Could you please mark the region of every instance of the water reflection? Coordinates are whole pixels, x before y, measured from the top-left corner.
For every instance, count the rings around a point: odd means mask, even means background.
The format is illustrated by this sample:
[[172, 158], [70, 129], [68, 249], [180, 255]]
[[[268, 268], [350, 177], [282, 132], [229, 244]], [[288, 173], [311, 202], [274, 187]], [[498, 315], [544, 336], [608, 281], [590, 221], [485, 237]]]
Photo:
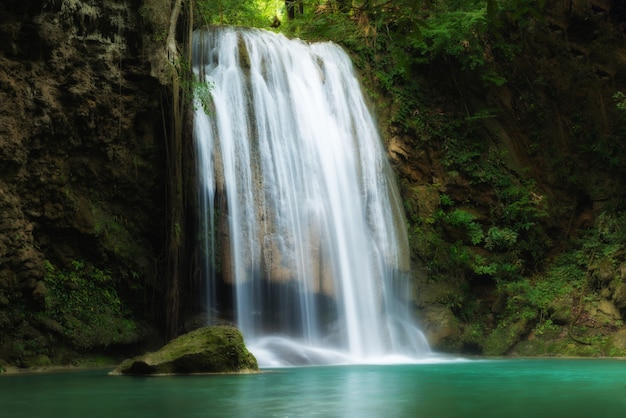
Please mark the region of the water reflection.
[[626, 361], [542, 360], [506, 360], [502, 361], [448, 361], [436, 363], [406, 365], [282, 368], [249, 375], [178, 376], [154, 378], [109, 377], [105, 371], [36, 375], [0, 376], [0, 399], [1, 417], [130, 417], [134, 418], [197, 417], [412, 417], [513, 417], [591, 417], [622, 418], [626, 407]]

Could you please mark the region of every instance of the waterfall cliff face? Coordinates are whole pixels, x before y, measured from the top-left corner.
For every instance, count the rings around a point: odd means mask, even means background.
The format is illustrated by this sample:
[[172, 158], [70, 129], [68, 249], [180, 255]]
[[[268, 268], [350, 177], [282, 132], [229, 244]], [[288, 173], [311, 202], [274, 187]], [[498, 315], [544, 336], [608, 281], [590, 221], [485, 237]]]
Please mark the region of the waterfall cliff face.
[[364, 101], [352, 64], [340, 47], [330, 43], [307, 44], [265, 31], [216, 28], [195, 33], [193, 49], [194, 72], [209, 88], [196, 88], [195, 136], [200, 177], [200, 198], [206, 249], [209, 310], [217, 310], [225, 295], [224, 286], [232, 288], [235, 319], [261, 365], [369, 361], [393, 354], [415, 357], [428, 349], [419, 330], [413, 326], [404, 300], [407, 296], [408, 251], [402, 211], [376, 125]]
[[[146, 337], [140, 326], [130, 326], [135, 319], [152, 317], [149, 311], [157, 308], [138, 303], [141, 293], [161, 282], [155, 262], [161, 247], [162, 191], [159, 162], [163, 139], [160, 101], [165, 88], [152, 76], [149, 61], [163, 62], [163, 55], [151, 40], [154, 36], [139, 10], [142, 2], [127, 0], [2, 0], [0, 4], [0, 358], [14, 365], [45, 365], [33, 359], [46, 358], [46, 364], [65, 364], [75, 351], [83, 353], [93, 347], [121, 344], [130, 353], [139, 341]], [[55, 291], [46, 280], [52, 267], [57, 272], [83, 274], [95, 271], [108, 272], [116, 281], [107, 284], [107, 294], [119, 294], [124, 312], [114, 318], [112, 307], [93, 307], [93, 301], [83, 298], [75, 306], [64, 303], [60, 311], [47, 309], [55, 298]], [[57, 287], [57, 295], [65, 301], [71, 293], [86, 290], [74, 282], [68, 287]], [[99, 308], [108, 310], [107, 321], [97, 321]], [[89, 289], [105, 289], [89, 279]], [[118, 328], [111, 325], [123, 319], [126, 326]], [[156, 289], [155, 300], [163, 298]]]

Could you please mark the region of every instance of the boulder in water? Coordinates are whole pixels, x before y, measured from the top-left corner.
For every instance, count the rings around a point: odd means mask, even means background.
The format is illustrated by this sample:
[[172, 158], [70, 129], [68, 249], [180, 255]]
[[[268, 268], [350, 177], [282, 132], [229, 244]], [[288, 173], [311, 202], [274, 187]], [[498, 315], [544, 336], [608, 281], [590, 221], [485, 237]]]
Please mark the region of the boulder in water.
[[246, 348], [241, 332], [237, 328], [230, 326], [211, 326], [197, 329], [174, 339], [157, 351], [145, 354], [123, 362], [110, 374], [117, 375], [153, 375], [176, 374], [209, 373], [232, 373], [257, 371], [258, 367], [256, 359]]

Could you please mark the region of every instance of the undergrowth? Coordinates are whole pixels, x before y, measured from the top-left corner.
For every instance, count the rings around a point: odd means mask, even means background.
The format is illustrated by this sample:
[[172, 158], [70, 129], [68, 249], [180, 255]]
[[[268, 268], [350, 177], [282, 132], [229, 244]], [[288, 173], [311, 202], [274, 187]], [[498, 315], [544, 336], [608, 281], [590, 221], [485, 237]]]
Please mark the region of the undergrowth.
[[45, 311], [40, 313], [42, 319], [48, 318], [58, 323], [58, 331], [78, 349], [86, 349], [106, 346], [118, 343], [125, 343], [135, 338], [137, 329], [134, 322], [126, 317], [126, 312], [115, 287], [115, 282], [109, 273], [83, 261], [73, 260], [69, 269], [61, 271], [48, 261], [45, 262], [46, 272], [44, 281], [48, 291], [45, 297]]

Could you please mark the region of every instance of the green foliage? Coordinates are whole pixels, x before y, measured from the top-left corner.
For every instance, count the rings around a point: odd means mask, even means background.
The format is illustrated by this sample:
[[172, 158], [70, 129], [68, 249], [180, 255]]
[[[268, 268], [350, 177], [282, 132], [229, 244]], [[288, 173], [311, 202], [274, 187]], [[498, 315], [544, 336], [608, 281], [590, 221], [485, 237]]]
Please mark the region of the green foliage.
[[548, 319], [544, 321], [535, 327], [535, 334], [538, 335], [543, 335], [552, 332], [559, 331], [560, 327], [554, 324], [552, 320], [548, 318]]
[[456, 209], [449, 213], [441, 213], [442, 220], [449, 225], [463, 229], [466, 233], [472, 245], [477, 245], [483, 240], [484, 234], [481, 225], [475, 221], [475, 216], [464, 210]]
[[269, 29], [275, 16], [281, 18], [284, 14], [284, 1], [244, 0], [195, 0], [195, 9], [196, 25], [209, 25], [213, 24], [228, 25], [234, 25], [263, 28]]
[[212, 109], [211, 92], [214, 86], [213, 82], [200, 79], [197, 75], [193, 73], [190, 62], [185, 59], [181, 59], [177, 62], [177, 66], [183, 76], [180, 80], [180, 87], [187, 105], [195, 111], [202, 109], [205, 114], [209, 115]]
[[[535, 334], [540, 335], [555, 331], [556, 327], [551, 317], [562, 308], [571, 309], [572, 298], [586, 296], [585, 300], [593, 300], [599, 296], [592, 294], [598, 290], [594, 288], [593, 272], [599, 270], [603, 263], [618, 266], [623, 263], [626, 252], [626, 215], [622, 213], [610, 213], [604, 212], [599, 215], [595, 226], [584, 233], [578, 241], [578, 246], [559, 255], [545, 272], [531, 277], [518, 276], [515, 280], [498, 281], [498, 291], [506, 295], [506, 307], [501, 317], [501, 323], [508, 324], [522, 317], [535, 324]], [[602, 336], [591, 336], [586, 339], [589, 345], [576, 350], [575, 355], [610, 355], [619, 351], [610, 347], [607, 339]], [[577, 327], [576, 333], [585, 333], [584, 329]], [[556, 351], [563, 352], [563, 346]], [[618, 322], [615, 326], [622, 326]]]
[[612, 97], [615, 102], [616, 107], [622, 114], [626, 115], [626, 96], [623, 92], [619, 91], [617, 91]]
[[440, 203], [442, 207], [450, 207], [454, 206], [454, 202], [449, 195], [448, 195], [444, 193], [440, 195]]
[[572, 254], [568, 253], [561, 256], [549, 270], [545, 276], [538, 276], [534, 281], [529, 278], [525, 278], [514, 282], [502, 282], [499, 289], [509, 296], [507, 308], [516, 312], [523, 307], [543, 312], [547, 311], [555, 299], [573, 292], [582, 289], [584, 282], [584, 272], [578, 264], [572, 262]]
[[[612, 96], [615, 108], [607, 108], [608, 114], [609, 129], [592, 116], [586, 112], [574, 113], [571, 119], [571, 134], [580, 139], [577, 151], [585, 155], [585, 162], [588, 166], [604, 171], [608, 170], [618, 175], [626, 175], [626, 150], [623, 139], [626, 134], [626, 97], [620, 90]], [[572, 184], [584, 184], [590, 179], [584, 177], [580, 178], [573, 177], [568, 179]], [[561, 171], [576, 171], [565, 164]]]
[[623, 139], [626, 134], [626, 96], [622, 91], [618, 91], [611, 96], [615, 104], [616, 117], [613, 118], [611, 130], [608, 134], [601, 134], [599, 129], [587, 128], [583, 134], [589, 139], [582, 152], [588, 152], [596, 158], [598, 163], [603, 166], [622, 174], [626, 173], [626, 148], [623, 144]]
[[[616, 91], [612, 96], [614, 107], [608, 106], [604, 109], [606, 121], [600, 121], [597, 116], [584, 109], [589, 103], [582, 102], [576, 110], [571, 112], [569, 134], [577, 139], [575, 143], [577, 154], [583, 156], [580, 161], [587, 168], [594, 172], [604, 172], [613, 176], [626, 176], [626, 148], [624, 144], [624, 138], [626, 134], [626, 95], [620, 91]], [[591, 187], [596, 180], [592, 179], [584, 174], [572, 159], [560, 157], [553, 162], [555, 172], [563, 175], [563, 180], [577, 187]]]
[[485, 248], [489, 250], [507, 250], [512, 248], [517, 241], [518, 233], [508, 228], [491, 227], [488, 231], [487, 236], [485, 239]]
[[137, 260], [141, 251], [141, 244], [136, 241], [136, 234], [133, 233], [133, 224], [126, 219], [116, 215], [112, 215], [104, 210], [101, 204], [95, 198], [92, 202], [91, 211], [94, 221], [94, 231], [100, 240], [105, 249], [110, 252], [121, 258], [132, 262]]
[[480, 276], [484, 276], [492, 278], [496, 282], [515, 280], [520, 277], [523, 269], [523, 261], [515, 251], [514, 251], [502, 254], [489, 254], [488, 258], [483, 256], [478, 255], [474, 257], [473, 262], [470, 267], [473, 273]]
[[530, 19], [541, 18], [541, 11], [544, 6], [543, 1], [521, 0], [474, 0], [472, 1], [438, 1], [426, 8], [428, 17], [420, 27], [419, 36], [414, 36], [411, 47], [419, 53], [422, 61], [442, 60], [447, 61], [453, 60], [464, 70], [478, 73], [485, 84], [503, 85], [506, 81], [496, 62], [510, 60], [519, 52], [519, 47], [505, 38], [501, 33], [507, 26], [524, 24]]
[[[485, 239], [485, 249], [492, 251], [517, 253], [514, 258], [522, 257], [536, 266], [543, 257], [548, 241], [542, 236], [539, 220], [546, 216], [546, 202], [544, 197], [535, 192], [535, 182], [531, 179], [525, 179], [508, 169], [502, 155], [489, 150], [480, 131], [473, 128], [473, 118], [471, 123], [466, 126], [467, 138], [448, 137], [444, 146], [443, 164], [451, 172], [458, 173], [476, 187], [487, 188], [492, 191], [495, 202], [489, 209], [492, 224]], [[519, 261], [511, 260], [512, 265], [520, 265]]]
[[577, 251], [571, 251], [558, 257], [546, 273], [532, 278], [524, 277], [514, 281], [500, 282], [498, 287], [499, 291], [507, 295], [507, 302], [504, 318], [519, 318], [520, 312], [527, 313], [528, 320], [539, 321], [534, 331], [541, 334], [553, 328], [554, 326], [550, 317], [559, 305], [555, 302], [571, 295], [580, 293], [584, 286], [585, 280], [584, 266], [578, 260], [579, 255]]
[[505, 321], [501, 321], [498, 325], [487, 337], [484, 342], [483, 353], [486, 355], [503, 355], [507, 353], [515, 343], [519, 341], [521, 337], [525, 332], [527, 327], [527, 320], [533, 315], [529, 313], [524, 313], [517, 318], [517, 320], [511, 322]]
[[192, 96], [194, 99], [194, 110], [202, 109], [208, 116], [211, 112], [211, 91], [213, 87], [212, 83], [206, 82], [197, 81], [193, 81], [191, 86]]
[[596, 286], [596, 272], [611, 269], [617, 271], [613, 274], [618, 278], [617, 267], [626, 262], [626, 212], [612, 212], [606, 211], [599, 214], [594, 227], [586, 231], [579, 241], [580, 248], [576, 252], [576, 262], [583, 268], [590, 272], [589, 277], [588, 284], [595, 288], [600, 286]]
[[472, 4], [468, 1], [470, 8], [451, 9], [449, 5], [444, 5], [428, 19], [427, 26], [421, 29], [421, 36], [414, 45], [421, 53], [431, 59], [449, 56], [457, 58], [464, 69], [475, 69], [485, 64], [485, 57], [484, 53], [487, 42], [485, 38], [488, 32], [489, 24], [486, 5]]
[[45, 281], [48, 292], [45, 298], [45, 312], [41, 313], [42, 317], [49, 318], [58, 323], [62, 334], [77, 348], [84, 349], [125, 342], [135, 337], [136, 329], [135, 323], [126, 318], [122, 303], [115, 288], [115, 284], [110, 274], [84, 261], [72, 261], [70, 269], [60, 271], [49, 262], [45, 261], [46, 270]]
[[[417, 5], [411, 11], [412, 16], [396, 26], [392, 18], [397, 12], [393, 7], [367, 10], [370, 33], [376, 36], [365, 37], [370, 47], [367, 64], [359, 65], [374, 74], [382, 90], [387, 93], [391, 103], [391, 124], [430, 143], [425, 146], [440, 149], [439, 160], [450, 175], [468, 181], [473, 190], [483, 190], [484, 196], [468, 196], [464, 201], [456, 201], [447, 194], [440, 194], [440, 206], [433, 216], [408, 210], [410, 246], [425, 262], [432, 280], [443, 281], [450, 277], [464, 276], [468, 281], [480, 275], [497, 283], [514, 283], [541, 269], [550, 241], [545, 237], [540, 221], [546, 214], [547, 200], [537, 192], [534, 182], [509, 168], [510, 164], [506, 155], [491, 148], [489, 125], [497, 115], [497, 110], [487, 108], [455, 114], [420, 105], [426, 85], [420, 85], [419, 75], [422, 69], [429, 71], [450, 68], [452, 82], [460, 67], [467, 75], [500, 85], [504, 80], [497, 65], [512, 59], [518, 48], [504, 36], [509, 24], [521, 25], [539, 17], [543, 4], [536, 1], [455, 1], [451, 2], [430, 2], [428, 6]], [[490, 215], [479, 221], [472, 216], [473, 211]], [[525, 310], [528, 317], [536, 315], [534, 308]], [[356, 49], [357, 56], [367, 56]]]
[[[533, 192], [533, 183], [522, 181], [504, 167], [502, 162], [494, 158], [485, 158], [483, 153], [478, 150], [463, 150], [459, 147], [460, 153], [448, 155], [447, 164], [462, 171], [465, 178], [474, 178], [477, 184], [491, 187], [496, 198], [494, 206], [490, 207], [489, 227], [485, 233], [485, 227], [466, 207], [471, 207], [472, 199], [462, 202], [455, 202], [446, 194], [440, 194], [439, 207], [432, 217], [423, 217], [405, 200], [410, 224], [409, 235], [411, 247], [425, 258], [432, 276], [455, 275], [459, 268], [467, 274], [489, 277], [496, 282], [520, 280], [529, 266], [536, 270], [543, 257], [547, 243], [542, 238], [537, 220], [546, 215], [540, 197]], [[454, 147], [448, 147], [448, 151], [454, 153]]]

